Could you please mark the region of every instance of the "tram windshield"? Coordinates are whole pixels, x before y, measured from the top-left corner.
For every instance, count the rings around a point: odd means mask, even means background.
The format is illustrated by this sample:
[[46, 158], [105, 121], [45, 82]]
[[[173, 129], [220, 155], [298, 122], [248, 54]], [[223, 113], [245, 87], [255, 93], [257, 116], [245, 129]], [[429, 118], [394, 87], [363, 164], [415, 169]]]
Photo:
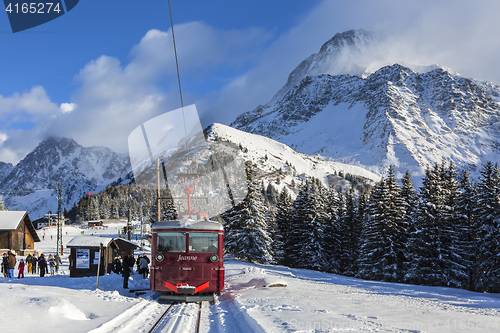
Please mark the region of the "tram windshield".
[[218, 233], [199, 233], [189, 233], [189, 252], [194, 253], [218, 253], [217, 243], [218, 245]]
[[186, 233], [176, 232], [169, 233], [157, 233], [157, 251], [160, 253], [170, 253], [174, 252], [178, 253], [182, 253], [186, 252]]

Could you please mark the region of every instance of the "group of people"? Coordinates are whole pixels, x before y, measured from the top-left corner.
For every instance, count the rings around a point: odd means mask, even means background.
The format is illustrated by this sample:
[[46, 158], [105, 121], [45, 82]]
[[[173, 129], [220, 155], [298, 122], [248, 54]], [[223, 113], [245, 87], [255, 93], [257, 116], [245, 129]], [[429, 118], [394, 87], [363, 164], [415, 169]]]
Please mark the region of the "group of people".
[[[18, 267], [18, 278], [24, 278], [24, 272], [26, 267], [27, 273], [34, 274], [40, 273], [40, 277], [44, 277], [47, 274], [53, 275], [59, 271], [59, 265], [63, 262], [58, 254], [55, 255], [49, 254], [48, 260], [43, 253], [38, 257], [29, 253], [25, 261], [24, 259], [20, 259]], [[3, 253], [3, 259], [1, 267], [4, 277], [14, 278], [14, 270], [16, 266], [17, 260], [15, 255], [11, 250], [6, 253]]]
[[134, 264], [137, 268], [137, 272], [143, 276], [143, 278], [147, 278], [149, 274], [149, 268], [150, 260], [145, 253], [142, 253], [135, 259], [133, 254], [129, 254], [122, 258], [119, 256], [115, 258], [113, 263], [114, 269], [115, 274], [122, 274], [124, 280], [123, 284], [123, 288], [128, 289], [128, 282], [130, 275], [134, 268]]

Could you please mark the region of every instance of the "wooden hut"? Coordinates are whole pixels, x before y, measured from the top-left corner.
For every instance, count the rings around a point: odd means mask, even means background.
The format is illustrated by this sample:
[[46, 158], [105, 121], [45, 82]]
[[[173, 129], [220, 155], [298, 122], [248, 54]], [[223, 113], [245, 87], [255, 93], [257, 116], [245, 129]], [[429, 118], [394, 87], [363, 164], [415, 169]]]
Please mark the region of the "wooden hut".
[[99, 275], [109, 274], [113, 268], [113, 260], [117, 251], [117, 246], [112, 238], [89, 236], [79, 236], [74, 238], [67, 243], [67, 246], [70, 250], [69, 262], [70, 276], [71, 277], [97, 276], [99, 257], [99, 253], [102, 243], [101, 258], [101, 265], [99, 271]]
[[117, 247], [117, 252], [116, 250], [115, 257], [120, 255], [123, 259], [126, 255], [130, 254], [133, 254], [135, 249], [140, 247], [135, 243], [122, 238], [115, 238], [114, 241]]
[[33, 252], [35, 242], [41, 242], [26, 211], [0, 211], [0, 249], [14, 250], [18, 255], [24, 255], [28, 252]]

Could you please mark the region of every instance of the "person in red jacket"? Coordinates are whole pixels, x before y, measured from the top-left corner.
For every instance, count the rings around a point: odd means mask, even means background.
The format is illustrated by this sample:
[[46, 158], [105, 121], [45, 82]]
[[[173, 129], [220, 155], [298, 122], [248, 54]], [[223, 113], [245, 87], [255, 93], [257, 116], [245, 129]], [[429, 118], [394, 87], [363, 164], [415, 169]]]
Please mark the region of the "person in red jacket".
[[24, 277], [24, 273], [25, 263], [23, 259], [21, 259], [19, 264], [18, 269], [19, 273], [18, 274], [18, 279], [22, 276], [23, 279]]

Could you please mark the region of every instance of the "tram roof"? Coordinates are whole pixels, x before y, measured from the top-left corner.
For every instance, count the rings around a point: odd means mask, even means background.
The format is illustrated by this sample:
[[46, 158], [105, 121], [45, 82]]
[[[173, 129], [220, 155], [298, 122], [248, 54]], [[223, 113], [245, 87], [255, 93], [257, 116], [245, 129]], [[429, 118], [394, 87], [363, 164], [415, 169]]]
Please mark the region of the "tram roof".
[[160, 221], [153, 224], [152, 227], [153, 230], [162, 229], [184, 229], [205, 230], [218, 230], [222, 231], [224, 227], [220, 223], [213, 221], [204, 221], [192, 220], [189, 219], [185, 220], [176, 220]]

